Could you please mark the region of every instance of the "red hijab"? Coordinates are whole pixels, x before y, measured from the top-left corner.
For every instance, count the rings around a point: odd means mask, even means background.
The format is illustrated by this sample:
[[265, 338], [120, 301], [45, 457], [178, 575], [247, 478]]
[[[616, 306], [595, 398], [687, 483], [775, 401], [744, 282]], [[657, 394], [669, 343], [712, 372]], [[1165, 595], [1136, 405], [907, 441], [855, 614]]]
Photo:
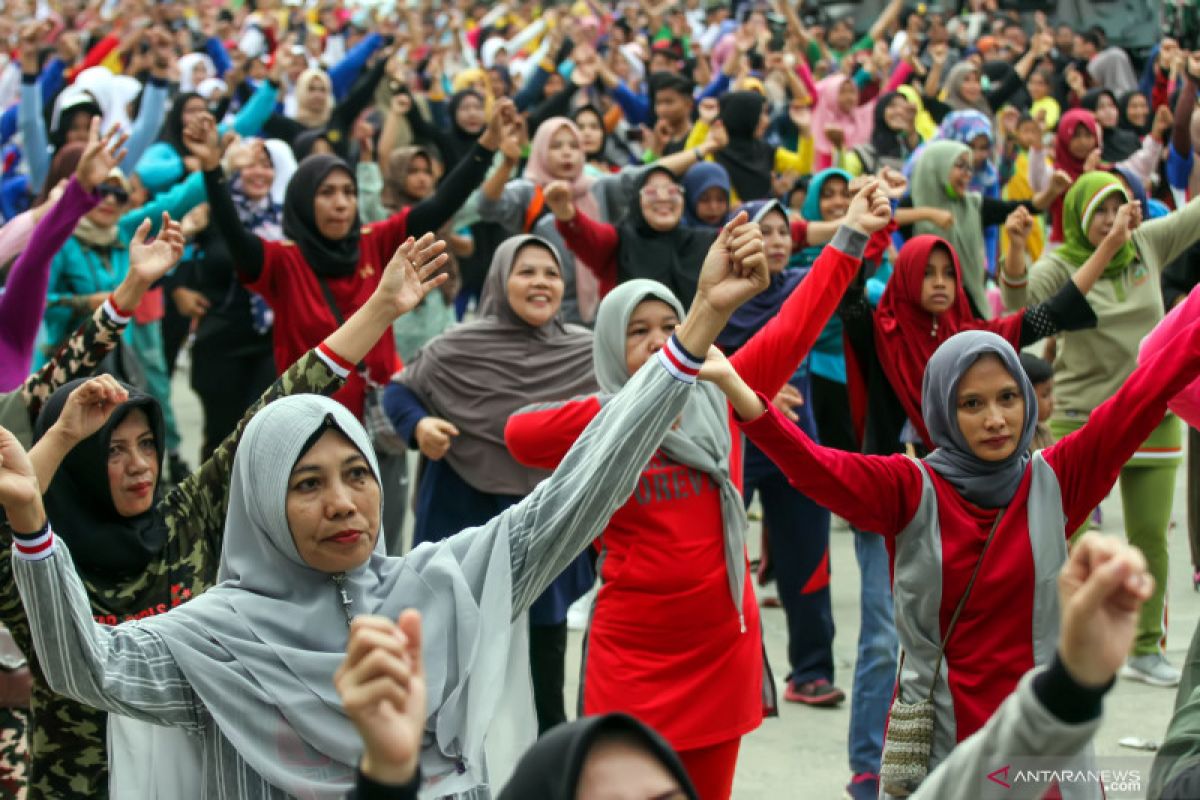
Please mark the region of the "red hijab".
[[[1082, 108], [1074, 108], [1067, 111], [1060, 119], [1055, 133], [1054, 150], [1054, 168], [1065, 170], [1074, 181], [1084, 173], [1085, 159], [1076, 158], [1070, 151], [1070, 142], [1079, 126], [1087, 128], [1096, 138], [1097, 147], [1102, 147], [1102, 132], [1092, 112]], [[1060, 243], [1064, 238], [1062, 223], [1063, 195], [1054, 200], [1050, 209], [1052, 221], [1052, 229], [1050, 241]]]
[[[995, 320], [978, 319], [972, 316], [968, 299], [962, 285], [960, 264], [956, 252], [946, 240], [933, 235], [919, 235], [909, 240], [900, 250], [890, 279], [874, 314], [874, 335], [877, 357], [892, 388], [928, 448], [934, 447], [924, 423], [921, 401], [922, 382], [927, 363], [941, 344], [959, 332], [978, 329], [993, 331], [1018, 348], [1024, 310]], [[936, 317], [921, 307], [921, 296], [926, 267], [934, 249], [939, 247], [949, 253], [956, 277], [955, 302], [947, 311]]]

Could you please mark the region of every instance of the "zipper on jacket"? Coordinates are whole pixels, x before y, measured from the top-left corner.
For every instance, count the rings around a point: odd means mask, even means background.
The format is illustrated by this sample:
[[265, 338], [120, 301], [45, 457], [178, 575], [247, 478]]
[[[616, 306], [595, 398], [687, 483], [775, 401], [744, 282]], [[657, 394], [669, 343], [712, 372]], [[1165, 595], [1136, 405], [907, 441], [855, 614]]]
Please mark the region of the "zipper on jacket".
[[352, 616], [351, 611], [352, 605], [352, 601], [345, 588], [345, 584], [346, 578], [345, 573], [338, 573], [331, 576], [331, 577], [339, 596], [339, 602], [341, 603], [347, 626], [351, 626]]

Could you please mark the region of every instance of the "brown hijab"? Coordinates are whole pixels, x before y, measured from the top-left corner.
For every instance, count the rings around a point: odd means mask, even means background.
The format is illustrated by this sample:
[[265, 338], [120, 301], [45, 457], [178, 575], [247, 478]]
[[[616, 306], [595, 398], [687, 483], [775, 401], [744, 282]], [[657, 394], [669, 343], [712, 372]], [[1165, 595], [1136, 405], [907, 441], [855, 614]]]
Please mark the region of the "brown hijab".
[[[440, 163], [431, 150], [423, 146], [407, 146], [395, 149], [389, 156], [382, 172], [383, 185], [380, 194], [380, 201], [389, 214], [394, 214], [409, 206], [415, 206], [424, 199], [412, 196], [405, 190], [406, 178], [412, 161], [419, 156], [425, 158], [429, 164], [436, 184], [443, 174]], [[441, 285], [440, 290], [447, 304], [453, 302], [461, 285], [459, 264], [454, 254], [447, 249], [448, 261], [442, 270], [451, 277]], [[454, 231], [452, 219], [436, 231], [437, 238], [448, 242]]]
[[555, 248], [544, 239], [530, 234], [507, 238], [497, 249], [484, 284], [478, 320], [453, 328], [427, 343], [395, 379], [416, 393], [430, 412], [453, 423], [461, 431], [446, 454], [447, 463], [472, 487], [488, 493], [525, 495], [550, 472], [521, 466], [509, 453], [504, 441], [504, 430], [510, 414], [531, 403], [557, 401], [598, 391], [592, 360], [592, 333], [584, 328], [563, 323], [560, 316], [537, 328], [520, 319], [507, 300], [507, 281], [520, 250], [527, 246], [542, 246], [559, 261]]

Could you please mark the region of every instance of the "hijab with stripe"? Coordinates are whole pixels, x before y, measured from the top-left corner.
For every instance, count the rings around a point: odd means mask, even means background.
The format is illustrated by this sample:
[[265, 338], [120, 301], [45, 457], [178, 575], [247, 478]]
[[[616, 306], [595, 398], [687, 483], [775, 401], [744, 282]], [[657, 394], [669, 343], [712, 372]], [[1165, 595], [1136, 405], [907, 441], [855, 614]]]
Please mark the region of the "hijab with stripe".
[[[1077, 269], [1094, 253], [1095, 247], [1089, 240], [1087, 234], [1095, 213], [1103, 202], [1111, 196], [1118, 196], [1123, 204], [1129, 202], [1129, 197], [1119, 179], [1108, 172], [1089, 172], [1081, 176], [1068, 191], [1063, 202], [1063, 222], [1064, 242], [1054, 253]], [[1103, 277], [1112, 278], [1121, 274], [1137, 257], [1133, 243], [1129, 240], [1113, 256], [1104, 270]]]
[[[707, 474], [720, 489], [726, 567], [732, 603], [741, 616], [745, 582], [745, 539], [747, 524], [743, 498], [731, 479], [729, 409], [723, 396], [711, 383], [701, 382], [693, 391], [678, 424], [667, 433], [660, 450], [673, 461]], [[607, 295], [601, 303], [596, 318], [593, 357], [595, 377], [601, 391], [610, 394], [618, 392], [630, 378], [625, 355], [626, 333], [630, 317], [644, 300], [657, 300], [671, 307], [680, 321], [684, 320], [684, 310], [681, 302], [668, 288], [654, 281], [639, 279], [623, 283]]]
[[532, 402], [564, 400], [596, 391], [595, 379], [587, 367], [593, 336], [583, 327], [565, 324], [559, 315], [537, 328], [524, 321], [509, 304], [507, 286], [513, 268], [523, 250], [536, 247], [549, 253], [561, 270], [561, 262], [554, 247], [546, 240], [530, 234], [507, 238], [496, 251], [484, 285], [477, 320], [454, 327], [427, 343], [395, 379], [416, 393], [430, 413], [451, 421], [460, 431], [446, 455], [446, 461], [460, 477], [477, 490], [497, 494], [525, 495], [550, 473], [521, 465], [509, 453], [503, 435], [509, 415]]

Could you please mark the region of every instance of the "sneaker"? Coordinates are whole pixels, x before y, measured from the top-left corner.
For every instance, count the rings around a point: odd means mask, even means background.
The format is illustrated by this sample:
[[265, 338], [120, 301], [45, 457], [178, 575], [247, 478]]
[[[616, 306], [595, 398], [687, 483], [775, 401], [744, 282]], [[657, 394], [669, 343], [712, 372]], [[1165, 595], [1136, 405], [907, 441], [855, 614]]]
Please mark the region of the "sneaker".
[[792, 681], [788, 681], [784, 696], [785, 701], [813, 706], [826, 707], [833, 707], [842, 703], [845, 699], [845, 693], [825, 679], [818, 679], [797, 685]]
[[1151, 654], [1131, 657], [1122, 668], [1120, 672], [1121, 677], [1139, 681], [1153, 686], [1172, 687], [1179, 685], [1181, 677], [1181, 672], [1170, 664], [1160, 652]]
[[845, 800], [878, 800], [879, 792], [879, 775], [872, 773], [859, 773], [854, 775], [845, 788], [844, 795]]

